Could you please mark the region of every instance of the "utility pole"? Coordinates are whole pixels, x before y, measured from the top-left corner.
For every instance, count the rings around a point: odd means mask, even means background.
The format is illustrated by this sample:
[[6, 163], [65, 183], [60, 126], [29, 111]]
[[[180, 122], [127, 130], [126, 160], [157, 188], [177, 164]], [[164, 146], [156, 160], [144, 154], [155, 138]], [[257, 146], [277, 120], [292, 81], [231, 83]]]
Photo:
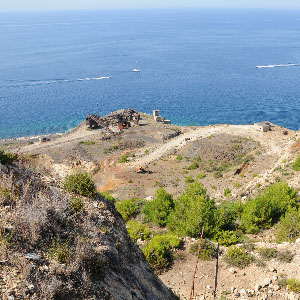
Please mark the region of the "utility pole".
[[99, 103], [97, 101], [96, 105], [97, 103], [97, 112], [100, 118], [100, 116]]

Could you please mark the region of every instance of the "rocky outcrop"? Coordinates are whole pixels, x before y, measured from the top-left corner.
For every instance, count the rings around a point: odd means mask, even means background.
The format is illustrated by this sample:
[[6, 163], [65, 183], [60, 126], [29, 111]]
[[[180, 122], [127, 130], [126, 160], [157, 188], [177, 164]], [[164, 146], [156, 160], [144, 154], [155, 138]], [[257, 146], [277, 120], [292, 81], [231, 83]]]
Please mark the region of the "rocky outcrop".
[[[131, 300], [171, 300], [176, 298], [153, 272], [141, 251], [128, 235], [125, 224], [111, 201], [99, 195], [91, 199], [81, 197], [76, 203], [74, 196], [66, 194], [57, 186], [50, 185], [42, 180], [40, 175], [19, 165], [12, 167], [2, 167], [0, 183], [0, 289], [3, 299], [48, 299]], [[75, 207], [74, 203], [80, 204]]]

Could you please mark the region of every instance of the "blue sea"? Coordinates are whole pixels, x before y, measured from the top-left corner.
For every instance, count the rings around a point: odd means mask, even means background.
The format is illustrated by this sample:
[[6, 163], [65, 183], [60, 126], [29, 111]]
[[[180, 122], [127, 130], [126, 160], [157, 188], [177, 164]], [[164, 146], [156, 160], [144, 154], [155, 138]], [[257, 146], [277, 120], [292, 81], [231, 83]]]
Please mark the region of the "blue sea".
[[[88, 113], [97, 113], [102, 115], [121, 108], [132, 108], [149, 113], [158, 108], [163, 116], [180, 125], [203, 125], [223, 123], [246, 124], [266, 120], [295, 130], [300, 127], [300, 66], [256, 69], [257, 65], [300, 64], [300, 12], [256, 10], [137, 10], [128, 11], [64, 12], [0, 14], [0, 138], [8, 138], [69, 131], [85, 118]], [[136, 66], [141, 69], [139, 73], [131, 72]]]

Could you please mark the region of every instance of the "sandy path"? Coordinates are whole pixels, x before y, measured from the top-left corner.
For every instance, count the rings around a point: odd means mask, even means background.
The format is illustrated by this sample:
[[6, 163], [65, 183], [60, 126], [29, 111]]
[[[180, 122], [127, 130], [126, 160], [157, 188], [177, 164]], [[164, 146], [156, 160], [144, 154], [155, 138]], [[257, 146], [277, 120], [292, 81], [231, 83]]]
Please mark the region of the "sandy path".
[[[274, 147], [274, 145], [272, 145], [274, 148], [274, 153], [278, 156], [278, 160], [277, 161], [271, 168], [260, 174], [260, 177], [257, 177], [251, 181], [247, 184], [246, 189], [247, 190], [251, 191], [256, 189], [256, 185], [259, 184], [262, 186], [267, 186], [271, 183], [274, 183], [276, 180], [274, 173], [278, 168], [283, 168], [290, 163], [290, 159], [292, 159], [294, 155], [293, 154], [291, 150], [292, 146], [295, 142], [292, 138], [291, 140], [287, 141], [279, 150]], [[289, 180], [289, 185], [296, 188], [299, 187], [300, 183], [300, 174], [296, 172], [293, 176], [293, 180]]]
[[209, 126], [198, 128], [189, 132], [183, 134], [177, 137], [166, 143], [160, 145], [148, 155], [144, 155], [127, 164], [128, 167], [144, 166], [160, 158], [166, 154], [170, 151], [174, 149], [178, 149], [190, 142], [198, 140], [200, 138], [205, 138], [211, 135], [220, 133], [224, 134], [243, 135], [254, 139], [258, 141], [271, 153], [281, 153], [282, 148], [277, 141], [266, 138], [266, 133], [261, 132], [257, 130], [253, 125], [215, 125], [213, 126]]
[[24, 146], [20, 149], [20, 152], [24, 153], [29, 152], [31, 153], [42, 150], [47, 149], [58, 146], [61, 146], [65, 144], [79, 140], [85, 140], [89, 137], [96, 135], [97, 135], [102, 132], [97, 130], [95, 131], [88, 130], [85, 128], [80, 128], [72, 132], [64, 134], [62, 134], [53, 140], [43, 143], [38, 142], [36, 143]]

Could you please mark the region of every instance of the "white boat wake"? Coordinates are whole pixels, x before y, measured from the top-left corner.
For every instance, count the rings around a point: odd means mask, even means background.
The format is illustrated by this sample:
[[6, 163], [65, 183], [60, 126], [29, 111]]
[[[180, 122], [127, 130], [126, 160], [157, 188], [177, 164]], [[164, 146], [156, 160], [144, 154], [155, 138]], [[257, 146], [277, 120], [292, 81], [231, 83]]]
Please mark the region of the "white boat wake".
[[268, 65], [256, 66], [257, 69], [265, 68], [269, 68], [284, 67], [289, 67], [296, 66], [300, 66], [300, 64], [276, 64], [274, 65]]
[[100, 80], [113, 78], [110, 76], [103, 76], [101, 77], [89, 77], [85, 78], [69, 79], [64, 79], [48, 80], [36, 81], [38, 80], [33, 80], [25, 82], [21, 82], [11, 85], [14, 86], [21, 86], [40, 85], [44, 85], [60, 83], [72, 82], [81, 81], [87, 81]]

